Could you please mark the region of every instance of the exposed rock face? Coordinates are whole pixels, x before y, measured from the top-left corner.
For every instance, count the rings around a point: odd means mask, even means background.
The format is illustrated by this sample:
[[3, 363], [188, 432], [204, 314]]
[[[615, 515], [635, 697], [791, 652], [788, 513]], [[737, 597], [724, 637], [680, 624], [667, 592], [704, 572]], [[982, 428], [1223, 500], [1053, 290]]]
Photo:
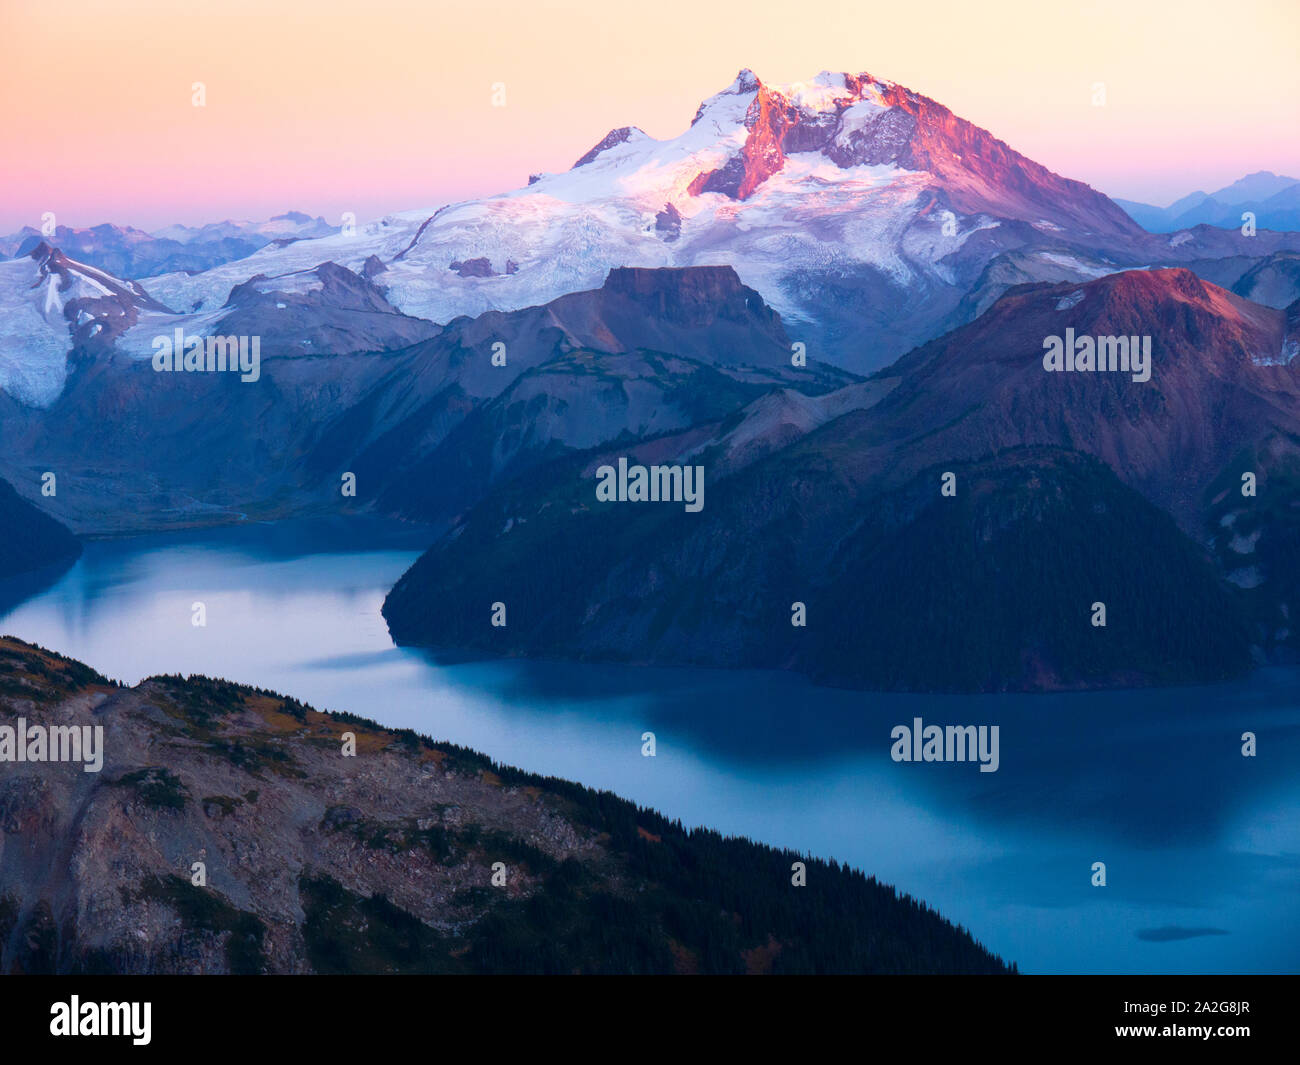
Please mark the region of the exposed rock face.
[[1031, 222], [1049, 218], [1054, 224], [1086, 229], [1094, 238], [1137, 239], [1143, 235], [1141, 228], [1108, 198], [1079, 182], [1059, 177], [935, 101], [896, 84], [879, 81], [867, 73], [842, 75], [842, 89], [812, 105], [790, 90], [768, 88], [746, 70], [731, 91], [756, 93], [743, 119], [748, 135], [741, 150], [718, 169], [700, 173], [688, 188], [692, 196], [715, 191], [743, 202], [783, 167], [791, 153], [819, 152], [842, 168], [890, 163], [930, 175], [951, 208], [964, 213], [997, 213]]
[[37, 265], [39, 285], [48, 278], [54, 281], [63, 299], [62, 312], [69, 325], [73, 344], [92, 344], [97, 350], [105, 350], [128, 329], [136, 324], [142, 311], [166, 312], [166, 308], [153, 299], [136, 283], [125, 281], [70, 258], [57, 248], [41, 241], [27, 256]]
[[667, 203], [662, 210], [655, 215], [655, 229], [667, 242], [675, 241], [680, 235], [682, 218], [676, 207], [672, 203]]
[[[597, 144], [572, 165], [574, 169], [585, 165], [593, 161], [603, 152], [611, 148], [624, 143], [637, 136], [644, 137], [643, 131], [636, 127], [629, 126], [613, 129]], [[530, 184], [534, 182], [530, 178]]]
[[[288, 698], [201, 678], [153, 678], [132, 689], [120, 688], [79, 664], [8, 638], [0, 639], [0, 729], [67, 727], [102, 728], [102, 771], [85, 772], [80, 762], [0, 761], [0, 964], [6, 972], [178, 973], [429, 972], [744, 972], [755, 948], [772, 944], [767, 971], [1005, 972], [1003, 964], [929, 910], [846, 868], [680, 826], [605, 793], [495, 765], [481, 755], [343, 715], [325, 715]], [[790, 888], [790, 863], [807, 862], [807, 887]], [[342, 755], [350, 734], [356, 757]]]
[[506, 260], [504, 272], [499, 272], [495, 270], [490, 259], [486, 257], [477, 257], [463, 261], [453, 261], [448, 268], [464, 278], [488, 278], [513, 275], [518, 272], [518, 264], [510, 259]]
[[780, 316], [764, 303], [758, 293], [742, 284], [731, 266], [702, 267], [680, 269], [619, 268], [611, 270], [601, 292], [612, 301], [630, 300], [653, 321], [686, 328], [707, 328], [720, 321], [751, 323], [775, 339], [783, 332]]
[[746, 115], [745, 123], [749, 133], [741, 152], [720, 169], [702, 173], [687, 187], [692, 196], [708, 192], [718, 192], [738, 200], [748, 199], [759, 185], [781, 169], [785, 162], [783, 147], [787, 132], [799, 122], [785, 101], [760, 88]]
[[[1095, 455], [1194, 534], [1199, 534], [1205, 489], [1240, 448], [1276, 432], [1300, 434], [1300, 365], [1283, 363], [1286, 313], [1246, 301], [1181, 269], [1124, 272], [1079, 285], [1027, 286], [1012, 290], [975, 322], [916, 350], [890, 369], [903, 383], [875, 413], [895, 441], [926, 439], [913, 458], [893, 469], [899, 480], [936, 455], [973, 460], [993, 449], [1031, 444], [1061, 446]], [[1151, 381], [1141, 385], [1123, 373], [1044, 373], [1044, 340], [1069, 328], [1081, 336], [1150, 336], [1152, 349]]]
[[448, 268], [466, 278], [473, 277], [484, 278], [496, 276], [496, 272], [493, 269], [490, 259], [483, 257], [479, 257], [468, 260], [452, 262]]
[[[659, 141], [630, 126], [612, 130], [568, 172], [531, 175], [526, 188], [366, 223], [348, 238], [282, 239], [241, 260], [194, 273], [179, 268], [147, 279], [146, 289], [177, 312], [213, 312], [223, 306], [233, 288], [258, 274], [273, 278], [295, 275], [330, 260], [374, 280], [372, 258], [386, 266], [379, 282], [391, 304], [402, 313], [439, 323], [544, 305], [562, 295], [597, 288], [611, 268], [732, 264], [743, 280], [798, 329], [811, 352], [852, 372], [871, 372], [967, 320], [969, 309], [1001, 294], [988, 268], [1000, 255], [1019, 255], [1028, 280], [1057, 280], [1068, 263], [1081, 281], [1110, 270], [1181, 264], [1226, 287], [1214, 263], [1224, 257], [1254, 259], [1300, 248], [1300, 233], [1259, 231], [1255, 236], [1204, 225], [1163, 236], [1142, 230], [1110, 200], [1084, 184], [1057, 175], [925, 96], [870, 74], [823, 72], [805, 84], [767, 85], [746, 69], [730, 86], [702, 103], [689, 130]], [[300, 216], [283, 223], [302, 236]]]

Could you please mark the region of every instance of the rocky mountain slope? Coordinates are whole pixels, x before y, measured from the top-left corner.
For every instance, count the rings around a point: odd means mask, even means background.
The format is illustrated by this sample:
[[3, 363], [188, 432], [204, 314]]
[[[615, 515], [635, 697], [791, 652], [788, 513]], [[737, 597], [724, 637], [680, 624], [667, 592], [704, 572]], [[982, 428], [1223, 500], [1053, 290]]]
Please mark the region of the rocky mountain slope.
[[[733, 447], [759, 404], [731, 424], [602, 446], [508, 482], [469, 512], [398, 582], [384, 607], [398, 641], [501, 653], [794, 668], [837, 683], [908, 689], [1048, 688], [1218, 679], [1247, 669], [1253, 653], [1295, 641], [1286, 620], [1295, 609], [1295, 567], [1286, 561], [1295, 523], [1279, 521], [1260, 531], [1262, 499], [1275, 516], [1293, 511], [1300, 414], [1295, 315], [1250, 303], [1180, 270], [1128, 272], [1087, 283], [1025, 286], [1012, 290], [975, 322], [917, 350], [871, 381], [818, 399], [832, 417], [807, 416], [785, 403], [767, 445], [750, 452]], [[595, 470], [624, 456], [629, 463], [699, 463], [709, 489], [702, 513], [649, 503], [600, 503], [595, 494]], [[1048, 373], [1043, 368], [1044, 340], [1070, 329], [1089, 335], [1151, 336], [1151, 380], [1139, 383], [1126, 373]], [[1221, 531], [1240, 521], [1245, 537], [1222, 536], [1237, 554], [1209, 553], [1212, 520]], [[488, 605], [507, 601], [509, 627], [491, 627]], [[1266, 485], [1256, 497], [1242, 494], [1244, 472]], [[791, 626], [792, 604], [805, 604], [807, 627]], [[1091, 623], [1095, 602], [1108, 605], [1107, 626]], [[953, 475], [955, 492], [943, 495], [945, 473]]]
[[[29, 479], [30, 465], [58, 471], [63, 487], [50, 512], [78, 531], [116, 531], [373, 508], [432, 521], [455, 512], [491, 485], [476, 472], [530, 461], [533, 452], [684, 424], [705, 409], [718, 417], [776, 385], [823, 393], [854, 381], [854, 376], [817, 362], [794, 369], [791, 342], [779, 317], [727, 267], [653, 271], [615, 270], [596, 291], [567, 294], [547, 305], [433, 326], [392, 309], [371, 280], [328, 262], [293, 278], [251, 279], [216, 310], [175, 318], [146, 307], [128, 309], [115, 345], [89, 337], [74, 351], [56, 397], [43, 410], [0, 395], [0, 472]], [[259, 377], [248, 383], [229, 373], [155, 373], [152, 358], [155, 339], [169, 337], [175, 320], [185, 335], [260, 336]], [[535, 383], [528, 402], [571, 407], [559, 420], [532, 408], [520, 450], [482, 435], [502, 417], [494, 403], [527, 375], [554, 361], [542, 382], [556, 394], [538, 399]], [[620, 373], [639, 398], [624, 404], [622, 387], [583, 398], [563, 366], [581, 370], [578, 352], [624, 355], [639, 351], [666, 353], [666, 358], [624, 362]], [[359, 491], [353, 500], [339, 493], [342, 473], [356, 473]], [[526, 382], [506, 401], [516, 419]], [[676, 372], [687, 365], [703, 373], [694, 383]], [[448, 439], [472, 415], [474, 420], [456, 438], [467, 450]]]
[[[1156, 504], [1174, 514], [1188, 531], [1198, 530], [1203, 490], [1244, 444], [1274, 434], [1300, 433], [1300, 363], [1295, 363], [1296, 341], [1285, 312], [1254, 304], [1203, 281], [1186, 270], [1130, 271], [1082, 285], [1034, 286], [1012, 290], [978, 320], [912, 352], [887, 372], [901, 381], [869, 426], [845, 427], [864, 448], [857, 461], [869, 469], [882, 447], [912, 456], [892, 465], [889, 476], [894, 483], [937, 458], [975, 460], [989, 451], [1029, 444], [1058, 446], [1095, 455]], [[1150, 337], [1150, 380], [1144, 383], [1123, 372], [1046, 373], [1043, 368], [1044, 340], [1064, 336], [1068, 328], [1078, 336]]]
[[[0, 762], [0, 965], [6, 973], [572, 972], [1004, 972], [1002, 962], [921, 904], [849, 868], [679, 825], [609, 794], [493, 764], [480, 754], [340, 714], [323, 714], [286, 697], [201, 678], [158, 677], [131, 689], [116, 686], [80, 664], [6, 637], [0, 640], [0, 728], [102, 727], [102, 771], [88, 774], [80, 763]], [[792, 885], [792, 864], [806, 864], [806, 887]], [[350, 733], [356, 757], [341, 753]]]
[[[853, 382], [853, 375], [818, 362], [796, 369], [792, 364], [792, 344], [778, 315], [727, 266], [680, 269], [615, 269], [598, 290], [566, 295], [543, 307], [455, 322], [433, 343], [413, 350], [370, 394], [328, 425], [315, 455], [333, 463], [338, 453], [356, 455], [353, 467], [379, 488], [376, 504], [383, 510], [431, 522], [454, 516], [505, 476], [563, 452], [593, 447], [598, 442], [686, 427], [706, 418], [721, 418], [777, 385], [819, 394]], [[492, 363], [494, 348], [504, 354], [505, 366]]]

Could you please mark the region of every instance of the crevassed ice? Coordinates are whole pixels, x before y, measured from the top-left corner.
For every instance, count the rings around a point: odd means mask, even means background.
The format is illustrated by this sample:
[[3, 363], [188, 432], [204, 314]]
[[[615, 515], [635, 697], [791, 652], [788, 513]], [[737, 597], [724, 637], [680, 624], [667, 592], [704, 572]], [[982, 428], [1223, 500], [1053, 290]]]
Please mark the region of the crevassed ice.
[[50, 406], [62, 391], [67, 378], [67, 355], [71, 347], [69, 325], [63, 315], [64, 304], [74, 293], [60, 294], [57, 274], [42, 278], [36, 261], [26, 257], [0, 264], [0, 389], [26, 405], [44, 408]]

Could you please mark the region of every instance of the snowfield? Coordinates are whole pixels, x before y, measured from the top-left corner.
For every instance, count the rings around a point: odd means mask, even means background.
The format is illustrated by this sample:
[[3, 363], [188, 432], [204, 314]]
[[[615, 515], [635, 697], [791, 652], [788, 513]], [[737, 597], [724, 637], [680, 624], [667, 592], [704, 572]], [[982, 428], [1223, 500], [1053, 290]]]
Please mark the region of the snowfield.
[[[905, 286], [927, 272], [948, 283], [939, 259], [960, 248], [972, 232], [997, 223], [985, 218], [963, 219], [945, 236], [942, 216], [915, 226], [929, 175], [886, 164], [842, 169], [820, 152], [796, 153], [746, 201], [713, 192], [692, 196], [688, 187], [701, 174], [721, 167], [744, 147], [748, 132], [744, 120], [758, 88], [742, 76], [725, 90], [704, 102], [691, 126], [677, 138], [659, 141], [635, 129], [590, 161], [565, 173], [542, 175], [530, 186], [488, 198], [391, 216], [359, 228], [353, 237], [338, 235], [274, 247], [196, 275], [168, 274], [143, 283], [152, 296], [179, 313], [208, 312], [220, 308], [234, 286], [260, 273], [274, 280], [330, 260], [359, 273], [372, 255], [387, 267], [373, 279], [401, 312], [444, 324], [459, 316], [540, 305], [566, 293], [599, 287], [612, 267], [729, 265], [784, 316], [796, 321], [806, 314], [784, 283], [793, 272], [868, 264]], [[822, 74], [810, 84], [778, 89], [814, 121], [835, 118], [837, 105], [851, 98], [841, 74]], [[842, 144], [886, 110], [876, 92], [841, 109], [838, 141]], [[486, 258], [494, 277], [461, 276], [450, 264]], [[655, 220], [671, 205], [681, 218], [679, 234], [661, 231]]]
[[42, 284], [36, 264], [31, 258], [0, 263], [0, 388], [24, 404], [41, 407], [49, 406], [60, 393], [66, 378], [67, 355], [70, 344], [68, 324], [62, 317], [62, 304], [57, 295], [57, 278], [47, 278]]

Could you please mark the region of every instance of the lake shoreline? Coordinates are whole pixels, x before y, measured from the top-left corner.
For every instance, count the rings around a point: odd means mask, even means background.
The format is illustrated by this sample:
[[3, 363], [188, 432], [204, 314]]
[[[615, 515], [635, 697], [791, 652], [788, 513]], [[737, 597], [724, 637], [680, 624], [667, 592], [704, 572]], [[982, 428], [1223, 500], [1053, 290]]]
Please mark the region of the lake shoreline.
[[[393, 643], [379, 611], [386, 591], [420, 550], [420, 531], [394, 523], [346, 520], [342, 531], [308, 522], [92, 541], [77, 562], [19, 605], [0, 609], [0, 630], [72, 657], [129, 683], [158, 674], [201, 674], [289, 693], [323, 710], [343, 710], [482, 752], [498, 762], [608, 790], [672, 819], [852, 864], [933, 906], [1026, 972], [1168, 972], [1295, 971], [1300, 958], [1300, 780], [1300, 712], [1294, 705], [1300, 670], [1269, 665], [1237, 681], [1197, 687], [981, 695], [880, 693], [822, 687], [793, 673], [476, 657], [453, 664]], [[1000, 725], [1000, 768], [983, 774], [972, 764], [892, 762], [889, 730], [916, 717], [941, 725]], [[1259, 737], [1259, 758], [1242, 758], [1239, 737], [1248, 728]], [[1095, 861], [1107, 862], [1108, 887], [1092, 888], [1088, 872]], [[191, 625], [193, 602], [205, 602], [207, 627]], [[657, 737], [655, 757], [641, 754], [646, 732]]]

